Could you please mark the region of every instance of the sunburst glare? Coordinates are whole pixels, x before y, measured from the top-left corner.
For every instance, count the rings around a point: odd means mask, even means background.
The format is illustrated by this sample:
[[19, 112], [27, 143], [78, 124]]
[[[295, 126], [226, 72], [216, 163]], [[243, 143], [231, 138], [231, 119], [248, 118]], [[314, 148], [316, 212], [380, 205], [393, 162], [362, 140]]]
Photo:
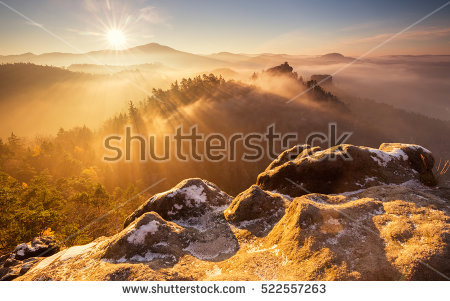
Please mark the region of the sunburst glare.
[[110, 45], [116, 50], [121, 49], [125, 46], [126, 40], [126, 38], [124, 32], [118, 29], [111, 29], [107, 31], [106, 36], [107, 39]]

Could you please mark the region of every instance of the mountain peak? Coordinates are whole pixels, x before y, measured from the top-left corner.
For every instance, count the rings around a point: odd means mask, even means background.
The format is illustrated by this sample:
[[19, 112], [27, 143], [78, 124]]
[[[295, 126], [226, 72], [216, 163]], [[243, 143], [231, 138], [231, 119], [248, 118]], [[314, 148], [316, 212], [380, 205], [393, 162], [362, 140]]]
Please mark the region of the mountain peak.
[[339, 53], [327, 53], [329, 54], [322, 55], [321, 58], [327, 58], [338, 59], [345, 58], [345, 56]]
[[146, 52], [156, 52], [169, 51], [173, 52], [178, 50], [176, 50], [170, 47], [153, 42], [148, 44], [138, 46], [128, 49], [129, 50], [136, 50]]
[[266, 70], [266, 72], [272, 73], [275, 74], [290, 74], [293, 72], [293, 68], [290, 66], [288, 62], [286, 62], [282, 64], [271, 68]]

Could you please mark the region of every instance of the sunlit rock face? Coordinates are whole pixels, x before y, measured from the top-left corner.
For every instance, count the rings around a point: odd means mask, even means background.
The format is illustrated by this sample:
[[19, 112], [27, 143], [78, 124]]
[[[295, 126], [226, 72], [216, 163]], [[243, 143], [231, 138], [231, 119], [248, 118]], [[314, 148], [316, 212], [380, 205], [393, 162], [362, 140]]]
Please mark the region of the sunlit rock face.
[[262, 236], [272, 229], [272, 228], [281, 218], [285, 213], [285, 209], [289, 206], [289, 201], [281, 195], [262, 190], [261, 188], [256, 185], [252, 185], [249, 189], [241, 193], [235, 198], [231, 204], [224, 212], [225, 217], [227, 221], [239, 228], [247, 229], [255, 235], [258, 236]]
[[181, 235], [184, 229], [174, 223], [169, 222], [163, 219], [154, 211], [149, 213], [145, 213], [114, 237], [112, 239], [105, 252], [104, 258], [116, 262], [149, 262], [155, 260], [161, 260], [171, 262], [176, 261], [180, 256], [184, 255], [183, 248], [187, 247], [187, 243]]
[[[265, 243], [266, 247], [277, 245], [292, 261], [304, 261], [314, 258], [316, 263], [321, 263], [316, 272], [330, 275], [335, 273], [334, 278], [343, 276], [347, 279], [370, 280], [423, 280], [427, 279], [444, 280], [450, 273], [450, 263], [448, 259], [450, 252], [450, 236], [449, 219], [445, 212], [432, 209], [429, 205], [443, 202], [442, 200], [422, 191], [417, 192], [410, 188], [395, 185], [373, 187], [353, 194], [332, 196], [320, 194], [310, 194], [294, 199], [285, 215], [268, 235]], [[435, 273], [434, 266], [439, 271]]]

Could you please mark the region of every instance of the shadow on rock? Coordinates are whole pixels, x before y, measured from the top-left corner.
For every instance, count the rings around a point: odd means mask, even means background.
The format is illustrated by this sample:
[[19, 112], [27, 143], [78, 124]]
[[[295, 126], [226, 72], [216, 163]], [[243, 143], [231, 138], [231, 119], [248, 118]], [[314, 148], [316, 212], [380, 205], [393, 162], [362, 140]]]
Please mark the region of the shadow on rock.
[[265, 191], [256, 185], [252, 185], [249, 189], [241, 193], [233, 200], [231, 204], [224, 212], [225, 218], [231, 223], [238, 228], [249, 230], [254, 235], [258, 237], [262, 237], [266, 235], [283, 216], [290, 202], [282, 196], [278, 194]]

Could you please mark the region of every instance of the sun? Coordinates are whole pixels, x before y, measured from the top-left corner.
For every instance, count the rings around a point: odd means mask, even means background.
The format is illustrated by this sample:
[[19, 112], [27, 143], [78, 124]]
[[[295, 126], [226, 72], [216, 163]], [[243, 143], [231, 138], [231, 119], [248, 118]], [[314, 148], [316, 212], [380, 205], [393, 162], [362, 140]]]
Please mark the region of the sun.
[[107, 39], [111, 46], [115, 49], [122, 49], [126, 42], [126, 38], [124, 33], [120, 30], [116, 29], [110, 29], [106, 34]]

